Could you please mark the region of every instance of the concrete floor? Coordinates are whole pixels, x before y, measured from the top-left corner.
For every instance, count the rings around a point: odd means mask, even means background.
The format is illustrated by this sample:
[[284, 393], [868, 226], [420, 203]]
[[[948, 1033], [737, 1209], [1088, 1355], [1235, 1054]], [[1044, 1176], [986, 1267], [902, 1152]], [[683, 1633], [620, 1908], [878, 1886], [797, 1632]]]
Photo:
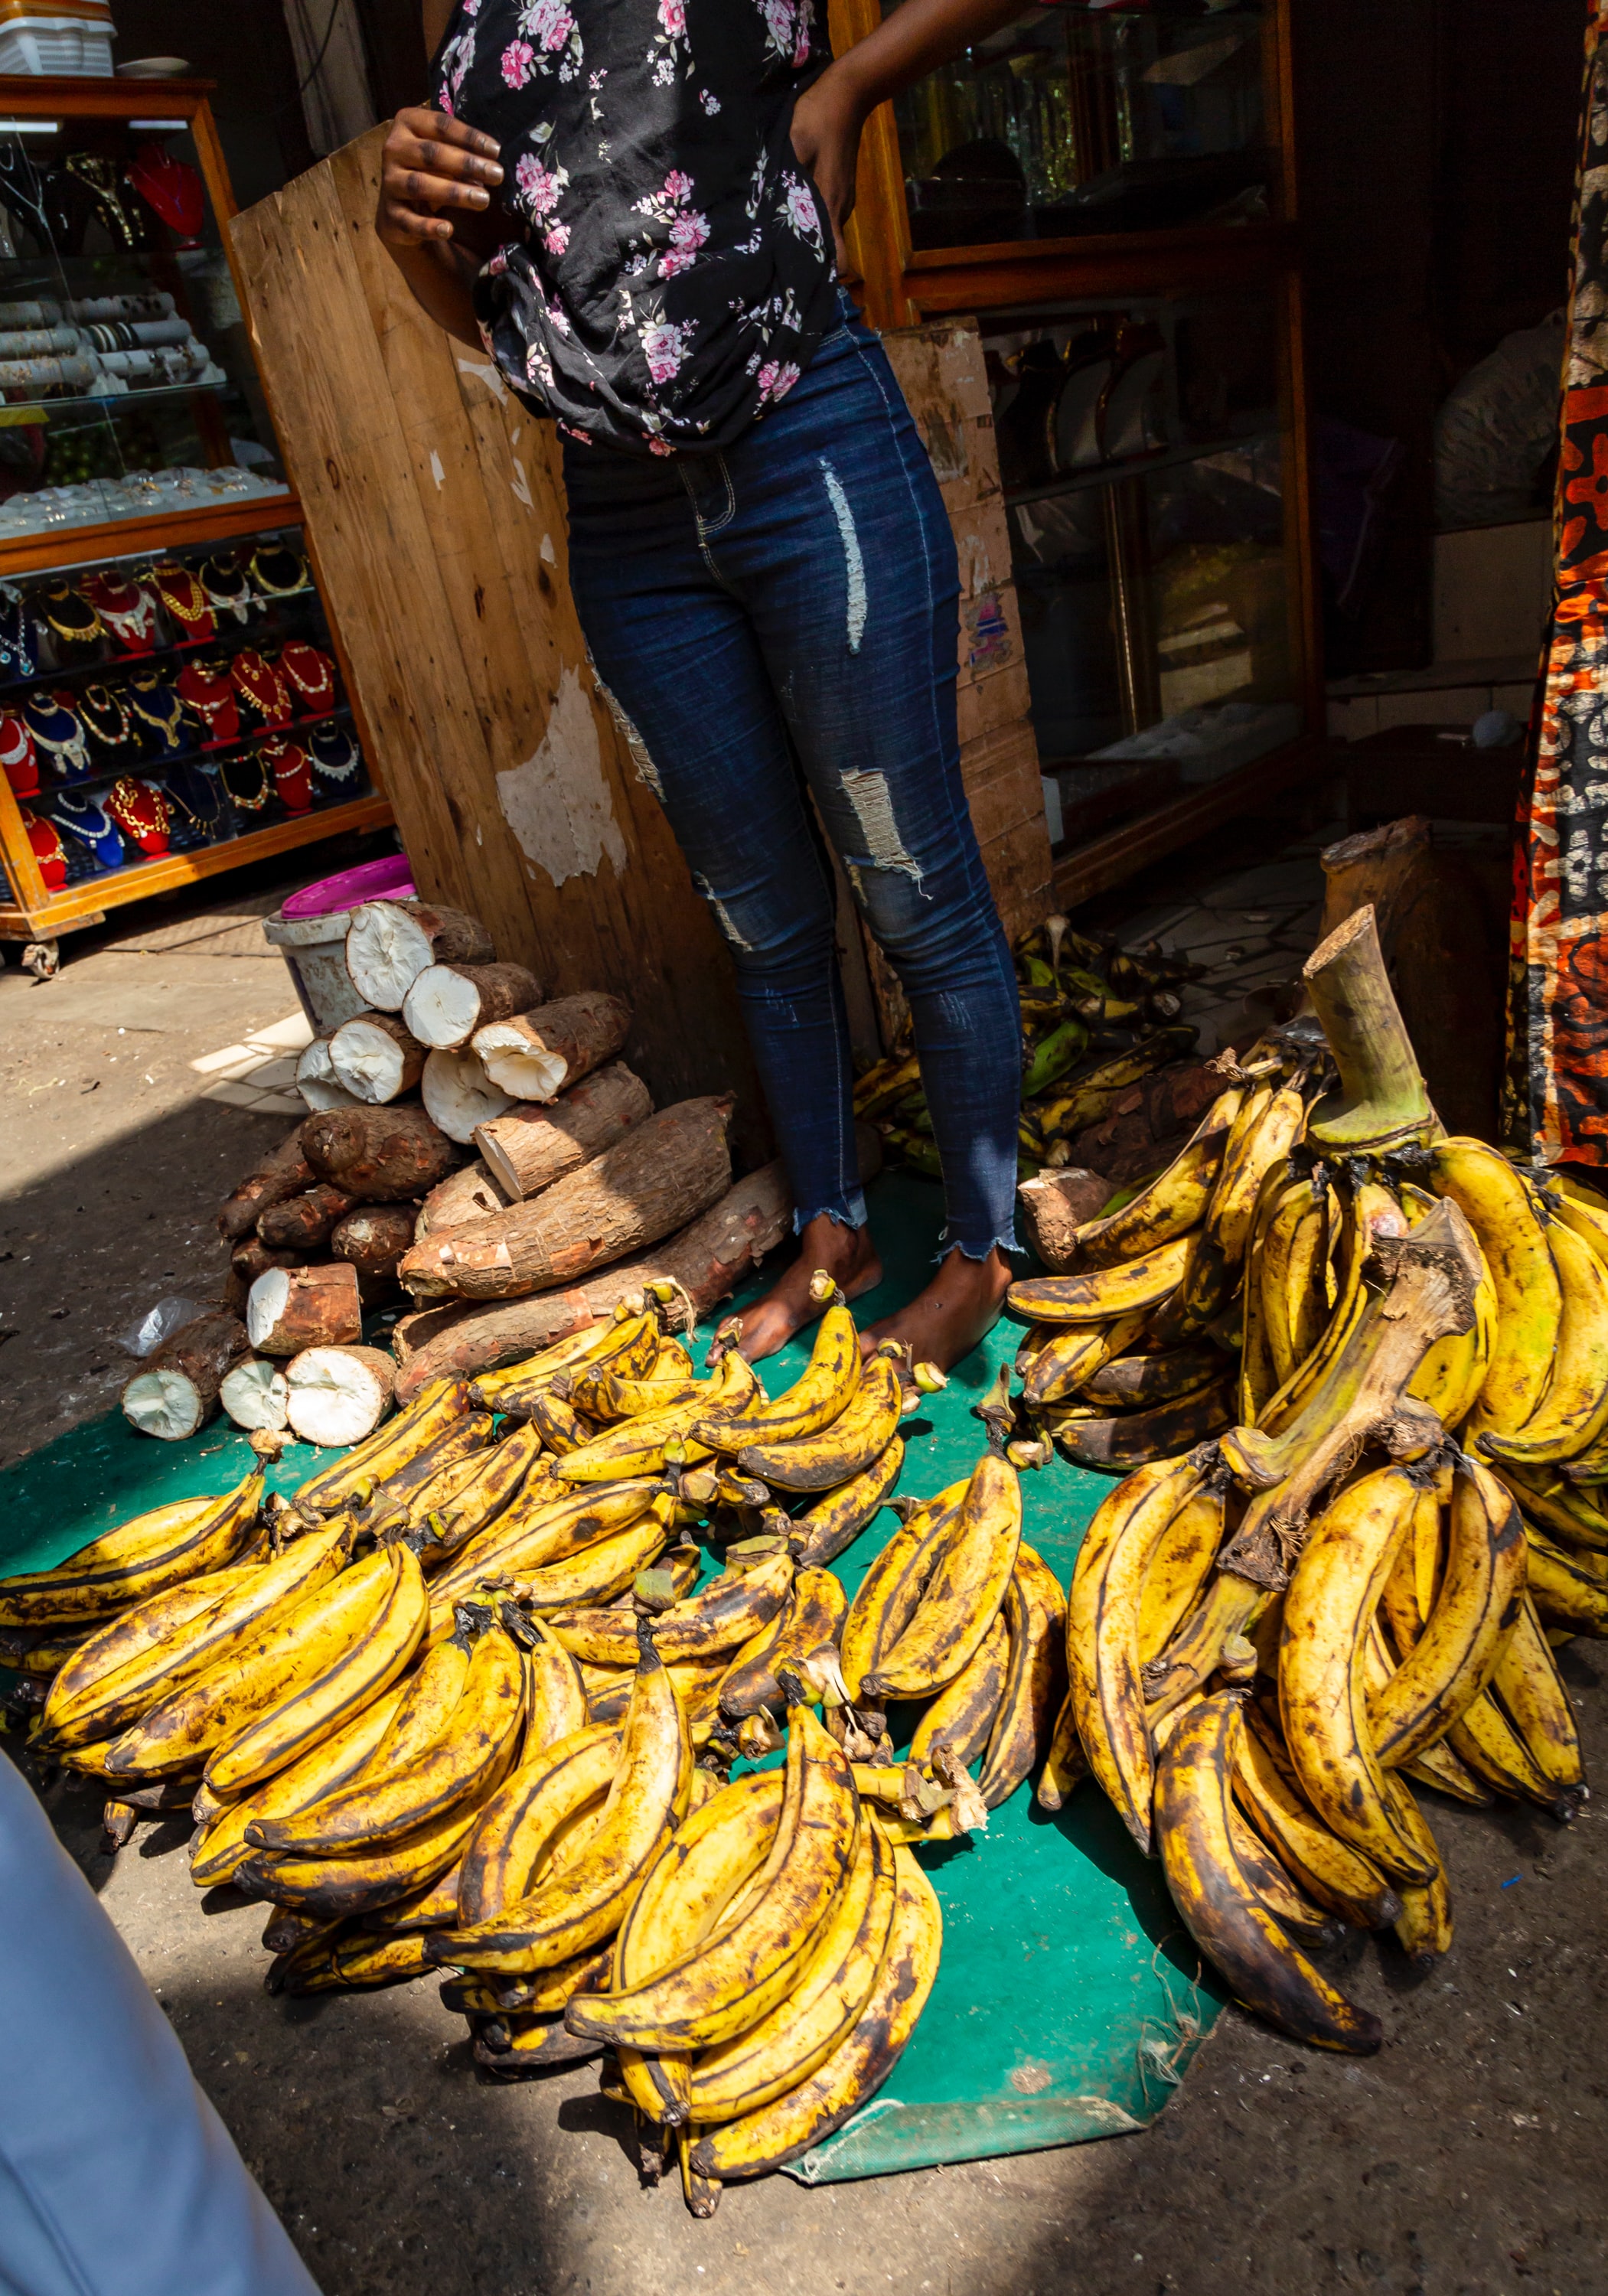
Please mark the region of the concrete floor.
[[[177, 1827], [149, 1826], [114, 1861], [99, 1849], [98, 1799], [80, 1787], [53, 1786], [46, 1803], [169, 2014], [195, 2069], [329, 2296], [1210, 2296], [1353, 2289], [1417, 2296], [1599, 2296], [1608, 2285], [1608, 2216], [1601, 2175], [1608, 2117], [1608, 1989], [1603, 1910], [1608, 1804], [1590, 1803], [1572, 1832], [1524, 1811], [1432, 1810], [1456, 1891], [1457, 1944], [1442, 1970], [1415, 1979], [1391, 1945], [1357, 1939], [1342, 1980], [1385, 2021], [1383, 2053], [1362, 2063], [1304, 2050], [1228, 2012], [1152, 2130], [1081, 2147], [810, 2192], [782, 2177], [728, 2191], [711, 2223], [694, 2223], [674, 2189], [640, 2190], [620, 2114], [599, 2096], [588, 2065], [514, 2087], [483, 2082], [429, 1982], [372, 1997], [283, 2003], [262, 1991], [261, 1909], [193, 1890]], [[253, 1151], [287, 1122], [209, 1097], [192, 1062], [287, 1014], [292, 1003], [277, 958], [256, 954], [262, 887], [120, 922], [75, 949], [53, 984], [0, 973], [0, 1083], [10, 1113], [0, 1226], [0, 1349], [8, 1406], [0, 1448], [12, 1458], [109, 1406], [127, 1367], [111, 1336], [164, 1292], [207, 1293], [220, 1265], [211, 1209]], [[1604, 1657], [1578, 1642], [1563, 1656], [1595, 1774], [1608, 1775]]]

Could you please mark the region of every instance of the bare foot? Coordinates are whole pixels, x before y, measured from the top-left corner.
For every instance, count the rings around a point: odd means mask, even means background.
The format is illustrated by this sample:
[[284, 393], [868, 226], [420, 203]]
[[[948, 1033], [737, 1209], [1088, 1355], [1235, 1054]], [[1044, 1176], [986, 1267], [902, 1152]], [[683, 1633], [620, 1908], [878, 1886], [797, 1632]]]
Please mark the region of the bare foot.
[[984, 1261], [968, 1259], [956, 1246], [947, 1255], [931, 1281], [919, 1295], [894, 1314], [872, 1326], [862, 1336], [862, 1349], [868, 1354], [882, 1340], [893, 1339], [908, 1347], [910, 1363], [928, 1361], [947, 1372], [973, 1349], [997, 1320], [1014, 1274], [1004, 1254], [996, 1248]]
[[824, 1214], [808, 1223], [800, 1234], [800, 1256], [767, 1295], [741, 1312], [740, 1353], [751, 1363], [778, 1351], [795, 1332], [821, 1316], [823, 1306], [809, 1296], [810, 1277], [817, 1268], [825, 1269], [850, 1301], [871, 1290], [882, 1280], [882, 1269], [868, 1227], [851, 1228]]

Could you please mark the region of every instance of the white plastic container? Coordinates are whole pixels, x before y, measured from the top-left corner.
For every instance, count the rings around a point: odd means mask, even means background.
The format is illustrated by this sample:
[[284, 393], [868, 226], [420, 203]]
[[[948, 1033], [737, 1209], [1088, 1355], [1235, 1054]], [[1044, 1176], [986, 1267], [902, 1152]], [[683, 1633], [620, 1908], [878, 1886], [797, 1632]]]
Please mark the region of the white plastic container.
[[406, 857], [394, 855], [314, 883], [291, 898], [279, 912], [263, 920], [264, 937], [280, 950], [294, 980], [302, 1006], [316, 1035], [326, 1037], [338, 1026], [368, 1009], [351, 982], [345, 963], [345, 938], [357, 907], [368, 899], [410, 898], [414, 890]]
[[113, 25], [109, 0], [65, 0], [56, 7], [47, 0], [0, 0], [0, 74], [112, 78]]

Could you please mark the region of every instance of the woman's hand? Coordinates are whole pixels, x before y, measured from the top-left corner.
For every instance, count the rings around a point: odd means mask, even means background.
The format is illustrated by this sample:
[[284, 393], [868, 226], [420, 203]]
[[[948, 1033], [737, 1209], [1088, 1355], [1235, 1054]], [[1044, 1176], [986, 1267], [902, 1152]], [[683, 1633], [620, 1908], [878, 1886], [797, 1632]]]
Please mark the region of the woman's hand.
[[834, 240], [839, 275], [849, 268], [842, 234], [854, 208], [859, 142], [866, 115], [858, 96], [841, 64], [833, 64], [797, 99], [792, 120], [792, 144], [796, 157], [808, 171], [826, 206]]
[[398, 113], [384, 144], [376, 224], [378, 237], [395, 250], [452, 240], [455, 226], [440, 210], [457, 209], [478, 215], [491, 206], [492, 190], [502, 183], [504, 171], [497, 162], [498, 145], [492, 138], [439, 111], [418, 106]]

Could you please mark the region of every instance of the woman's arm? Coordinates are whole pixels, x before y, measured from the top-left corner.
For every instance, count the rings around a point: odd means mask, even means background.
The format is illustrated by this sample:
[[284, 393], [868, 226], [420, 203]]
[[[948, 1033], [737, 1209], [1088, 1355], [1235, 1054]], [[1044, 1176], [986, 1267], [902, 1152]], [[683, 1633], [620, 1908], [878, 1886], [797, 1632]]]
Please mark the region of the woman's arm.
[[[495, 140], [444, 114], [420, 106], [398, 113], [383, 145], [376, 230], [421, 307], [448, 332], [478, 348], [480, 342], [470, 292], [474, 275], [496, 234], [485, 231], [492, 204], [492, 188], [504, 179]], [[442, 210], [451, 210], [459, 218], [455, 226]]]
[[845, 264], [841, 231], [853, 209], [859, 139], [864, 124], [875, 107], [1025, 11], [1023, 0], [904, 0], [876, 29], [834, 62], [797, 101], [792, 121], [792, 146], [824, 195], [833, 224], [840, 268]]

